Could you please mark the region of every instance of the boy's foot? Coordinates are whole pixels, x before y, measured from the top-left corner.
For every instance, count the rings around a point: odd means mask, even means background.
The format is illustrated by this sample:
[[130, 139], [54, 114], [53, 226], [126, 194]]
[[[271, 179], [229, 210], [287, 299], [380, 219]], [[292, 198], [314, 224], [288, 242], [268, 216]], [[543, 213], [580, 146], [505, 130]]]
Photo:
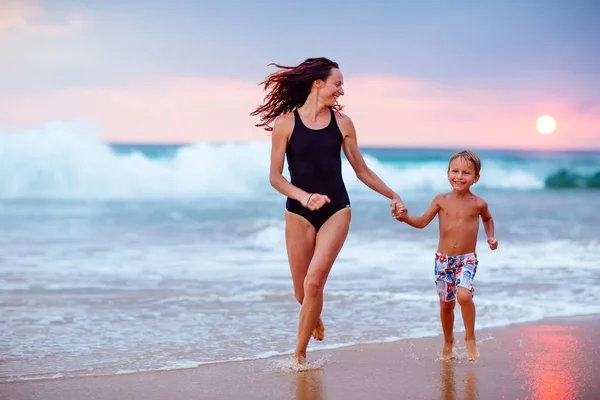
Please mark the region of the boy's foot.
[[322, 341], [324, 339], [325, 335], [325, 328], [322, 320], [321, 317], [319, 317], [316, 324], [315, 328], [312, 334], [312, 337], [318, 341]]
[[467, 340], [465, 341], [466, 345], [466, 349], [467, 355], [469, 361], [474, 361], [478, 359], [480, 355], [477, 349], [475, 339], [471, 339], [473, 340]]
[[454, 341], [454, 337], [451, 342], [445, 342], [443, 350], [440, 359], [444, 361], [450, 360], [458, 358], [458, 355], [454, 349], [455, 339]]

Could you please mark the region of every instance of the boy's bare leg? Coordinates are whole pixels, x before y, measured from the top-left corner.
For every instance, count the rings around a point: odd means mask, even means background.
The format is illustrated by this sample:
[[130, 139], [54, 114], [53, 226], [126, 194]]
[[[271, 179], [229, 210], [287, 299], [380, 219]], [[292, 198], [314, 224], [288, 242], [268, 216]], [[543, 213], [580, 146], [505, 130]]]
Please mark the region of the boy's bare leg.
[[441, 357], [440, 356], [441, 360], [448, 360], [458, 357], [454, 349], [454, 344], [455, 342], [453, 333], [454, 319], [454, 310], [456, 301], [446, 302], [440, 300], [440, 316], [444, 337], [444, 346]]
[[465, 328], [465, 340], [467, 356], [469, 361], [476, 361], [479, 357], [479, 353], [477, 349], [474, 330], [475, 326], [476, 310], [470, 291], [460, 286], [457, 291], [457, 296], [461, 309], [462, 316]]

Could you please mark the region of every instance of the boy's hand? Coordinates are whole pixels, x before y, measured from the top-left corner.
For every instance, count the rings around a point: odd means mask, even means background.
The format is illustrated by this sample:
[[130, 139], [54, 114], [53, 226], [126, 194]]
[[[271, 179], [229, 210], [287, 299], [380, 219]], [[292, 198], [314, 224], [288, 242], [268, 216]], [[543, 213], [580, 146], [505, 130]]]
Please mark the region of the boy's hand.
[[408, 218], [408, 215], [406, 213], [402, 214], [403, 213], [396, 213], [398, 214], [393, 214], [393, 217], [397, 220], [401, 222], [405, 222]]
[[498, 242], [497, 241], [494, 237], [490, 237], [489, 239], [488, 237], [488, 243], [490, 247], [491, 250], [495, 250], [498, 246]]
[[408, 218], [408, 214], [406, 209], [404, 208], [401, 212], [397, 212], [393, 214], [394, 218], [400, 222], [405, 222]]

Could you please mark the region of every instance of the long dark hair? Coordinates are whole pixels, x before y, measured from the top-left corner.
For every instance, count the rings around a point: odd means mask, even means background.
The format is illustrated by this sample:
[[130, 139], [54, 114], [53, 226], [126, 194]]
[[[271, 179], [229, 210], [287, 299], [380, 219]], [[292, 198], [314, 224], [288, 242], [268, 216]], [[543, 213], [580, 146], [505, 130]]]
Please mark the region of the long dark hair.
[[[269, 75], [260, 85], [264, 85], [264, 90], [269, 92], [264, 97], [263, 105], [257, 107], [250, 115], [255, 116], [260, 115], [261, 122], [255, 125], [258, 127], [264, 127], [265, 130], [272, 131], [272, 127], [268, 125], [283, 113], [293, 111], [294, 109], [303, 105], [311, 91], [312, 85], [315, 80], [321, 80], [325, 81], [330, 74], [333, 68], [339, 69], [339, 65], [335, 62], [323, 57], [317, 58], [309, 58], [297, 66], [285, 66], [273, 63], [269, 64], [281, 69]], [[340, 106], [336, 104], [334, 108], [338, 110], [342, 110]]]

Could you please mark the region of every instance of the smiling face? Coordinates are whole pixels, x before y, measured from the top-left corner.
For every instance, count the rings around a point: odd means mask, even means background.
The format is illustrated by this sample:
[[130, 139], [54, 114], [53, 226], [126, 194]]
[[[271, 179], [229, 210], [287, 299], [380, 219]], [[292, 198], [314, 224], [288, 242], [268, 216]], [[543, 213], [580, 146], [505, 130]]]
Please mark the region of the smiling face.
[[469, 191], [471, 186], [479, 180], [479, 173], [476, 172], [474, 162], [463, 157], [457, 157], [451, 161], [448, 170], [448, 180], [454, 190], [460, 192], [465, 192]]
[[343, 77], [339, 69], [333, 67], [330, 71], [329, 75], [325, 81], [319, 80], [315, 81], [316, 91], [318, 97], [321, 102], [330, 108], [336, 104], [338, 97], [344, 95], [343, 87]]

